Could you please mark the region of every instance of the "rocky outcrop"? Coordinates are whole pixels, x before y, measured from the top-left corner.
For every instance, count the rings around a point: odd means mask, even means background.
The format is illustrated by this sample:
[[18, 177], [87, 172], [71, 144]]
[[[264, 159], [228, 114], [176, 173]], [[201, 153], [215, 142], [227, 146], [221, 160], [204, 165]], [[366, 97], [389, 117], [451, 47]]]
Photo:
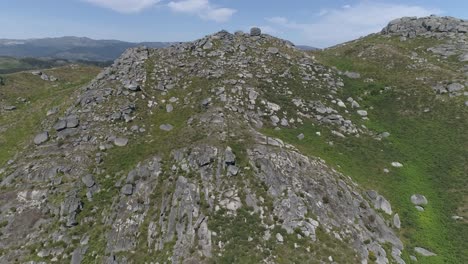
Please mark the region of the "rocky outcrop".
[[423, 35], [428, 36], [444, 36], [456, 34], [463, 34], [468, 33], [468, 21], [451, 17], [439, 17], [433, 15], [433, 16], [417, 18], [418, 17], [406, 17], [393, 20], [382, 30], [382, 34], [398, 35], [410, 38]]
[[[381, 263], [388, 263], [391, 258], [399, 260], [403, 245], [379, 210], [392, 215], [391, 203], [381, 196], [362, 195], [362, 190], [348, 178], [332, 169], [319, 159], [305, 156], [292, 146], [278, 139], [261, 134], [259, 128], [291, 127], [306, 122], [324, 125], [339, 137], [372, 135], [371, 131], [352, 122], [351, 117], [368, 118], [354, 98], [342, 98], [338, 95], [344, 84], [338, 72], [319, 64], [309, 55], [298, 50], [290, 43], [253, 30], [253, 34], [220, 32], [195, 41], [157, 50], [142, 47], [129, 50], [76, 94], [74, 104], [62, 113], [45, 117], [41, 130], [48, 135], [47, 144], [31, 144], [21, 157], [2, 170], [1, 187], [0, 196], [11, 197], [2, 200], [0, 218], [8, 222], [6, 229], [0, 234], [1, 262], [10, 262], [16, 258], [27, 261], [30, 253], [45, 259], [48, 252], [55, 251], [58, 261], [113, 263], [141, 263], [147, 260], [162, 263], [202, 263], [225, 256], [236, 241], [232, 233], [248, 221], [253, 227], [242, 241], [263, 254], [265, 263], [274, 263], [275, 255], [282, 254], [272, 243], [315, 254], [313, 245], [328, 247], [324, 240], [334, 241], [350, 252], [347, 258], [365, 263], [373, 255]], [[29, 234], [20, 244], [13, 238], [23, 233]], [[56, 245], [65, 244], [72, 250], [55, 250]], [[23, 229], [13, 228], [15, 223], [24, 223]], [[385, 245], [391, 245], [393, 252], [387, 252]]]

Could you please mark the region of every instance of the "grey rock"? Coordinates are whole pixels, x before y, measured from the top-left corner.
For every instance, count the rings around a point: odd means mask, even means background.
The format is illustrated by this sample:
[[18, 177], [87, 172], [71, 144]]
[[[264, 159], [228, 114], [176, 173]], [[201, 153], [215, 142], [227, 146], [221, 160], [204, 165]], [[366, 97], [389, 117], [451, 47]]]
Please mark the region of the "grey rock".
[[303, 133], [300, 134], [296, 137], [300, 140], [303, 140], [305, 137]]
[[276, 239], [279, 243], [283, 243], [284, 241], [284, 240], [283, 236], [279, 233], [276, 234]]
[[460, 61], [463, 62], [468, 62], [468, 53], [464, 53], [466, 54], [461, 55], [459, 58]]
[[161, 124], [159, 128], [164, 131], [171, 131], [173, 128], [173, 126], [169, 124]]
[[279, 49], [275, 47], [269, 47], [267, 51], [268, 53], [273, 54], [277, 54], [279, 53]]
[[413, 194], [411, 197], [411, 202], [415, 205], [421, 206], [422, 205], [427, 205], [428, 202], [425, 196], [420, 194]]
[[122, 187], [121, 192], [121, 193], [128, 196], [133, 194], [133, 185], [131, 184], [126, 184]]
[[94, 186], [95, 185], [95, 181], [93, 175], [89, 174], [88, 174], [82, 177], [82, 179], [83, 185], [84, 183], [86, 187], [90, 188]]
[[74, 116], [70, 116], [66, 118], [67, 128], [75, 128], [79, 126], [79, 121], [78, 117]]
[[57, 121], [53, 127], [56, 131], [61, 131], [67, 128], [67, 124], [66, 120], [61, 120]]
[[424, 208], [420, 206], [415, 206], [416, 210], [420, 212], [423, 212], [424, 210]]
[[49, 133], [45, 131], [40, 133], [35, 136], [34, 140], [33, 140], [36, 145], [39, 145], [48, 141], [49, 139]]
[[426, 257], [431, 256], [436, 256], [438, 255], [424, 248], [420, 247], [416, 247], [415, 246], [414, 251], [417, 253], [421, 255]]
[[210, 105], [212, 101], [212, 98], [206, 98], [202, 100], [201, 104], [206, 107]]
[[116, 146], [123, 147], [127, 145], [128, 143], [128, 139], [126, 138], [121, 138], [119, 137], [114, 139], [114, 143]]
[[389, 215], [393, 214], [392, 213], [392, 210], [391, 205], [383, 196], [379, 195], [378, 194], [376, 201], [375, 199], [374, 205], [376, 209], [380, 209], [382, 210]]
[[169, 113], [173, 111], [173, 107], [172, 104], [167, 104], [166, 107], [166, 112]]
[[376, 191], [372, 190], [369, 190], [366, 192], [370, 199], [375, 200], [377, 198], [378, 194]]
[[228, 174], [228, 176], [236, 176], [238, 174], [239, 170], [239, 168], [237, 166], [233, 165], [229, 165], [227, 170]]
[[382, 30], [381, 34], [402, 36], [410, 38], [414, 38], [417, 36], [448, 36], [451, 34], [464, 34], [467, 29], [467, 24], [465, 20], [458, 19], [451, 17], [427, 16], [429, 17], [422, 17], [418, 18], [414, 17], [405, 17], [393, 20]]
[[354, 108], [360, 108], [360, 104], [356, 101], [352, 101], [351, 105], [353, 109]]
[[214, 48], [213, 47], [213, 43], [210, 41], [208, 41], [208, 42], [204, 44], [203, 49], [206, 50]]
[[464, 85], [463, 85], [459, 83], [453, 83], [447, 86], [447, 90], [450, 92], [456, 92], [460, 91], [464, 89]]
[[130, 85], [126, 85], [125, 88], [131, 91], [136, 92], [141, 90], [140, 86], [136, 84], [128, 84]]
[[58, 108], [56, 107], [53, 108], [47, 111], [46, 116], [50, 116], [56, 114], [58, 112]]
[[368, 114], [367, 111], [363, 110], [359, 110], [358, 109], [357, 114], [363, 117], [367, 117]]
[[252, 27], [254, 28], [251, 28], [250, 32], [250, 36], [260, 36], [262, 34], [261, 29], [257, 27]]
[[273, 125], [276, 125], [279, 121], [280, 123], [280, 119], [275, 115], [274, 115], [270, 117], [270, 119]]
[[402, 228], [401, 227], [401, 223], [400, 218], [398, 214], [395, 214], [393, 218], [393, 223], [394, 227], [396, 227], [398, 229]]
[[351, 79], [357, 79], [361, 78], [361, 75], [360, 74], [356, 72], [351, 72], [347, 71], [343, 74], [346, 76]]
[[12, 111], [17, 109], [16, 106], [8, 105], [10, 106], [5, 106], [2, 108], [6, 111]]
[[336, 136], [342, 138], [346, 138], [344, 137], [346, 136], [341, 133], [337, 131], [334, 130], [330, 132], [332, 133], [332, 134]]
[[228, 146], [225, 151], [225, 161], [226, 165], [235, 165], [235, 161], [236, 157], [231, 148]]
[[83, 208], [83, 204], [78, 196], [76, 191], [71, 191], [65, 198], [60, 207], [60, 215], [66, 219], [66, 224], [64, 224], [68, 227], [72, 227], [77, 225], [78, 223], [76, 219], [77, 215], [81, 210]]
[[456, 221], [461, 220], [465, 219], [464, 218], [460, 216], [455, 215], [454, 214], [451, 218]]
[[390, 136], [390, 133], [388, 132], [383, 132], [381, 135], [382, 138], [386, 138]]
[[441, 84], [438, 84], [432, 87], [432, 89], [438, 94], [446, 94], [448, 92], [446, 87], [445, 86]]
[[49, 81], [49, 76], [47, 74], [43, 73], [40, 75], [40, 78], [45, 81]]
[[81, 264], [83, 260], [87, 250], [87, 246], [83, 247], [79, 247], [77, 248], [73, 251], [70, 264]]

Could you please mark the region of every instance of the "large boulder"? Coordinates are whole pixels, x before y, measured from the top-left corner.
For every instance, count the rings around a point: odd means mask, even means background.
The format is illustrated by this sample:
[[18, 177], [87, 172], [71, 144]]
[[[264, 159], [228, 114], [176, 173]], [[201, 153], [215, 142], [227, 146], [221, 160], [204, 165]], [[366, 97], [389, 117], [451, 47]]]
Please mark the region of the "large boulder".
[[250, 34], [252, 36], [260, 36], [262, 34], [261, 29], [257, 27], [253, 27], [252, 29], [251, 27]]
[[48, 141], [49, 139], [49, 133], [45, 131], [40, 133], [35, 136], [34, 140], [33, 140], [36, 145], [39, 145]]
[[82, 177], [82, 179], [83, 185], [84, 183], [86, 187], [90, 188], [95, 185], [95, 182], [93, 176], [94, 175], [88, 174]]
[[427, 205], [428, 203], [428, 202], [425, 196], [420, 194], [413, 194], [411, 197], [411, 202], [415, 205], [421, 206], [422, 205]]
[[126, 138], [115, 138], [114, 140], [114, 144], [119, 147], [123, 147], [127, 145], [128, 143], [128, 139]]

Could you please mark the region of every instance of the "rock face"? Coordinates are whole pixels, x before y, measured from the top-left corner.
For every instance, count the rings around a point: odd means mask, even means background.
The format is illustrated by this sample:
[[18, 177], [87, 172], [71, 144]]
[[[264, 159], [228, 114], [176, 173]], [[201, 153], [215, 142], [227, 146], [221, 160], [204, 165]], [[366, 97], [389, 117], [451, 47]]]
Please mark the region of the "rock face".
[[[41, 130], [55, 133], [41, 135], [33, 143], [40, 144], [49, 139], [50, 144], [29, 148], [2, 172], [0, 196], [0, 219], [12, 223], [22, 223], [21, 228], [12, 228], [10, 223], [0, 234], [0, 263], [26, 262], [31, 248], [41, 248], [31, 254], [43, 258], [58, 245], [66, 244], [69, 248], [56, 254], [59, 262], [86, 263], [141, 263], [146, 261], [156, 263], [215, 263], [228, 262], [230, 254], [243, 254], [251, 249], [259, 253], [257, 263], [275, 263], [276, 256], [287, 250], [292, 257], [299, 251], [313, 259], [319, 259], [320, 252], [334, 252], [327, 241], [337, 244], [346, 255], [331, 257], [338, 263], [365, 263], [372, 255], [381, 263], [389, 263], [391, 258], [399, 261], [403, 245], [381, 213], [392, 215], [391, 203], [378, 193], [363, 194], [358, 185], [317, 158], [304, 155], [297, 149], [279, 139], [262, 134], [260, 128], [287, 127], [306, 122], [319, 124], [341, 138], [371, 134], [368, 130], [354, 125], [350, 118], [357, 113], [338, 106], [336, 102], [345, 102], [347, 98], [337, 98], [343, 83], [338, 72], [317, 63], [311, 56], [296, 49], [290, 42], [264, 35], [254, 29], [251, 34], [220, 32], [189, 43], [183, 43], [162, 49], [137, 48], [128, 50], [108, 68], [82, 89], [61, 117], [48, 117]], [[324, 98], [317, 91], [326, 91], [330, 96]], [[292, 79], [299, 87], [287, 85]], [[385, 250], [392, 248], [391, 257]]]

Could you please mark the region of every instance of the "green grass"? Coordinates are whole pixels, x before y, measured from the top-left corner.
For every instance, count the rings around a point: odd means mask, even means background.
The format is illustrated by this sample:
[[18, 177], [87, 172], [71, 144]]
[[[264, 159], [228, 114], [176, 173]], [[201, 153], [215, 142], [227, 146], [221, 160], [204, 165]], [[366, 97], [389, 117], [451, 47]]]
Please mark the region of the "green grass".
[[109, 62], [80, 61], [80, 60], [74, 62], [62, 59], [56, 59], [34, 58], [19, 58], [3, 56], [0, 56], [0, 74], [6, 74], [24, 71], [31, 70], [40, 70], [47, 69], [55, 67], [62, 67], [68, 64], [77, 63], [85, 65], [101, 67], [107, 66], [111, 63]]
[[[17, 109], [10, 112], [4, 112], [0, 117], [0, 165], [3, 165], [17, 153], [30, 143], [34, 134], [40, 131], [40, 124], [46, 117], [46, 112], [50, 109], [57, 106], [62, 110], [70, 102], [72, 93], [78, 88], [90, 81], [101, 70], [95, 67], [81, 66], [79, 68], [71, 70], [69, 67], [57, 68], [46, 72], [59, 78], [59, 82], [50, 82], [44, 81], [28, 72], [17, 73], [4, 76], [6, 85], [0, 86], [0, 96], [4, 104], [15, 105]], [[20, 97], [26, 99], [27, 103], [17, 101]]]
[[[416, 77], [426, 77], [433, 82], [458, 77], [459, 72], [453, 71], [457, 66], [454, 61], [437, 61], [433, 55], [422, 52], [420, 53], [439, 68], [432, 69], [408, 70], [405, 66], [412, 63], [404, 55], [415, 49], [423, 51], [432, 45], [436, 45], [438, 41], [417, 39], [413, 41], [405, 42], [378, 37], [370, 37], [345, 46], [341, 46], [315, 54], [319, 61], [342, 70], [350, 70], [360, 72], [363, 78], [358, 80], [345, 79], [345, 87], [338, 97], [345, 99], [349, 96], [362, 98], [361, 106], [368, 109], [374, 107], [369, 112], [369, 121], [364, 122], [355, 118], [354, 122], [358, 124], [362, 123], [376, 132], [388, 131], [392, 135], [387, 139], [378, 141], [367, 136], [342, 139], [332, 136], [328, 128], [308, 123], [296, 129], [284, 129], [277, 131], [267, 127], [263, 132], [281, 138], [295, 145], [302, 151], [310, 155], [319, 156], [344, 173], [350, 176], [365, 188], [377, 190], [391, 201], [394, 211], [400, 214], [402, 221], [402, 229], [400, 234], [405, 243], [406, 249], [403, 256], [408, 260], [414, 246], [421, 246], [438, 253], [437, 257], [426, 257], [418, 256], [419, 263], [468, 263], [468, 225], [451, 219], [453, 215], [461, 214], [466, 218], [466, 211], [459, 210], [468, 194], [467, 163], [468, 152], [467, 143], [468, 114], [458, 98], [437, 100], [429, 84], [422, 81], [415, 81]], [[418, 212], [410, 202], [410, 196], [415, 193], [425, 194], [429, 201], [424, 212]], [[405, 165], [400, 169], [392, 168], [390, 163], [397, 160]], [[380, 47], [376, 54], [364, 53], [371, 47]], [[295, 137], [300, 133], [304, 133], [306, 137], [301, 142]], [[364, 83], [364, 78], [373, 78], [375, 83]], [[383, 172], [384, 167], [392, 170], [388, 175]], [[425, 108], [431, 108], [430, 113], [422, 113]], [[314, 133], [318, 131], [322, 133], [321, 138]], [[328, 145], [329, 140], [334, 142], [333, 146]], [[385, 68], [388, 64], [396, 67]], [[389, 85], [393, 89], [385, 90]]]

